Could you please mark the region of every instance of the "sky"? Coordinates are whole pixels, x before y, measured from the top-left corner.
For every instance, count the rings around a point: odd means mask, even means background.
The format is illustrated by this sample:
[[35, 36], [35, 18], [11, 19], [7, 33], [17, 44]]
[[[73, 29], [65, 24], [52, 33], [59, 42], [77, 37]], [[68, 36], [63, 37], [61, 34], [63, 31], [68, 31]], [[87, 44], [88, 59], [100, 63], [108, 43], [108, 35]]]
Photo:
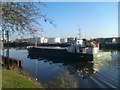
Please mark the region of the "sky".
[[[118, 36], [118, 3], [116, 2], [45, 2], [46, 7], [45, 5], [38, 6], [43, 14], [46, 14], [48, 18], [52, 19], [57, 26], [54, 28], [51, 24], [43, 22], [45, 21], [43, 20], [38, 20], [44, 29], [44, 31], [43, 32], [38, 34], [38, 37], [44, 36], [49, 38], [52, 37], [58, 37], [63, 38], [76, 37], [79, 32], [79, 28], [81, 31], [82, 37], [87, 39], [98, 38], [116, 37]], [[30, 35], [24, 35], [24, 38], [31, 37]], [[13, 37], [10, 37], [16, 39], [14, 38], [16, 36], [12, 35]], [[16, 37], [19, 38], [19, 36]]]
[[43, 36], [50, 37], [59, 37], [63, 38], [72, 37], [77, 37], [75, 36], [79, 33], [79, 29], [81, 29], [82, 37], [85, 38], [93, 38], [110, 37], [117, 37], [118, 35], [118, 3], [116, 2], [47, 2], [45, 3], [47, 7], [41, 6], [40, 7], [41, 11], [45, 13], [47, 16], [53, 19], [55, 24], [57, 24], [56, 28], [55, 28], [51, 25], [47, 23], [42, 23], [43, 29], [44, 27], [44, 31], [41, 35]]

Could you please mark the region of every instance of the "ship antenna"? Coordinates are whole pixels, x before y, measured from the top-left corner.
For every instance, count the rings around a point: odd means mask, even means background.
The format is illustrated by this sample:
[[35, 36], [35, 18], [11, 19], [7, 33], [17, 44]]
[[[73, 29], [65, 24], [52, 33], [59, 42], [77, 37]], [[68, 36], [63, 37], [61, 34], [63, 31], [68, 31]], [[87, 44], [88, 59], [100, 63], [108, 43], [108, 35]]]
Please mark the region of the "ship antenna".
[[81, 39], [81, 29], [79, 29], [79, 39]]

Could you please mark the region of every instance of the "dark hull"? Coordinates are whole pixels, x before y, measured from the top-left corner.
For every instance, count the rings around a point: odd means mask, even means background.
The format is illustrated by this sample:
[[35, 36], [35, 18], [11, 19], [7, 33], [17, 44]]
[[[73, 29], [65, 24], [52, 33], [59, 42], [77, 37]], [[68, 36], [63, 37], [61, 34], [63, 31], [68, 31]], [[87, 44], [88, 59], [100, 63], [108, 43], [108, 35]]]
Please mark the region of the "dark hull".
[[38, 48], [29, 48], [28, 51], [29, 55], [28, 53], [28, 57], [36, 59], [39, 58], [57, 59], [58, 61], [58, 59], [65, 60], [80, 61], [93, 61], [93, 54], [89, 54], [77, 53], [72, 53], [68, 52], [64, 49], [52, 49]]

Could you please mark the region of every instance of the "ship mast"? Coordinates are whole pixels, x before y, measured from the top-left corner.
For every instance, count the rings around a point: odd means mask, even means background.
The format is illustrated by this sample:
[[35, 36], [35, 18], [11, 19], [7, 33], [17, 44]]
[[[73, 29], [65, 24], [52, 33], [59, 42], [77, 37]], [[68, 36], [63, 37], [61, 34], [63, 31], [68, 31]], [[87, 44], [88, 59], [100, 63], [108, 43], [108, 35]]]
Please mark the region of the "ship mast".
[[79, 29], [79, 33], [78, 36], [79, 34], [79, 39], [82, 39], [81, 34], [81, 29]]

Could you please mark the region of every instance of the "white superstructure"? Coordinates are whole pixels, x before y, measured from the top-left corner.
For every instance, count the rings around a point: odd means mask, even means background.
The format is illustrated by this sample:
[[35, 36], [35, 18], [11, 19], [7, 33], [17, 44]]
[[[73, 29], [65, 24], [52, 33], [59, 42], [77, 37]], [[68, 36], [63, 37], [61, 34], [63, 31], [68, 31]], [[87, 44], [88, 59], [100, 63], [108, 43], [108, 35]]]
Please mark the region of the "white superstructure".
[[[79, 53], [86, 53], [91, 54], [99, 52], [99, 43], [98, 43], [94, 41], [89, 41], [89, 42], [84, 39], [82, 39], [80, 34], [78, 35], [81, 37], [76, 37], [74, 43], [70, 45], [72, 46], [68, 46], [67, 49], [68, 52]], [[89, 44], [89, 45], [88, 46], [88, 44]]]

